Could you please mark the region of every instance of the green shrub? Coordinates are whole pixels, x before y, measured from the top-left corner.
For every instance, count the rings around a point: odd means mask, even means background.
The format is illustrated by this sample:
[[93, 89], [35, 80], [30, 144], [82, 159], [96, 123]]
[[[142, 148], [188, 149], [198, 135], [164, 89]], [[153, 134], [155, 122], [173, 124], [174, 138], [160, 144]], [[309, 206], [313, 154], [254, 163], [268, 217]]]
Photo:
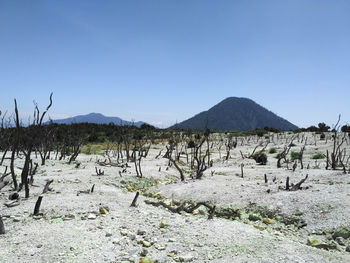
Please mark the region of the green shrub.
[[272, 154], [277, 152], [277, 151], [276, 147], [271, 147], [269, 150], [269, 154]]
[[325, 157], [325, 155], [321, 153], [317, 153], [313, 155], [312, 158], [313, 159], [324, 159]]
[[263, 165], [266, 165], [267, 161], [267, 155], [264, 153], [258, 153], [254, 154], [252, 158], [256, 161], [256, 163]]
[[296, 152], [292, 151], [291, 154], [291, 159], [292, 161], [297, 160], [298, 160], [300, 156], [299, 152]]

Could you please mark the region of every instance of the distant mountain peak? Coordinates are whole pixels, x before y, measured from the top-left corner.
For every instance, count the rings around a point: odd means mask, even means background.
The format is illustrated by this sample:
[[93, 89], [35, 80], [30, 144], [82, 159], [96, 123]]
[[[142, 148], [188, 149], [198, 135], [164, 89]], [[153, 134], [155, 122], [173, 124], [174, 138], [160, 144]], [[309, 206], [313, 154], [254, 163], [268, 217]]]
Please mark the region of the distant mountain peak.
[[294, 130], [298, 128], [297, 126], [280, 117], [248, 98], [228, 97], [208, 110], [200, 113], [187, 120], [186, 120], [169, 128], [192, 129], [197, 129], [202, 130], [206, 128], [217, 130], [240, 130], [244, 131], [259, 128], [269, 127], [284, 130]]

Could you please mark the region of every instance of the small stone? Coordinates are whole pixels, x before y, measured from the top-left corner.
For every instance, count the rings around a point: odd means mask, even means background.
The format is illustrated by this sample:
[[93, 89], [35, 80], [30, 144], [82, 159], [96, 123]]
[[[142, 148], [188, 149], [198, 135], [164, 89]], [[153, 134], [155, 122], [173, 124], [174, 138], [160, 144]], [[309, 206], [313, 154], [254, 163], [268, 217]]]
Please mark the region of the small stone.
[[41, 248], [42, 246], [42, 244], [38, 244], [37, 247], [37, 248]]
[[130, 240], [135, 240], [136, 238], [136, 236], [134, 235], [130, 235]]
[[161, 246], [157, 245], [156, 248], [158, 250], [164, 250], [167, 249], [163, 246]]
[[91, 220], [97, 219], [96, 218], [97, 216], [96, 215], [91, 213], [91, 214], [88, 215], [88, 219]]
[[114, 244], [120, 244], [120, 240], [119, 239], [115, 239], [111, 242]]
[[208, 253], [207, 257], [208, 257], [209, 260], [213, 260], [214, 258], [212, 254]]
[[20, 222], [21, 220], [21, 218], [19, 217], [15, 217], [14, 219], [13, 217], [13, 222]]
[[113, 234], [108, 232], [104, 235], [107, 237], [111, 237], [112, 235]]
[[318, 248], [322, 248], [327, 250], [332, 249], [338, 249], [337, 244], [333, 241], [328, 243], [320, 241], [315, 238], [310, 237], [307, 242], [307, 245]]
[[154, 263], [155, 262], [152, 258], [146, 257], [142, 258], [141, 257], [139, 263]]
[[175, 239], [174, 238], [170, 238], [169, 237], [168, 242], [175, 242]]
[[255, 224], [254, 227], [260, 230], [265, 230], [267, 227], [265, 225]]
[[183, 255], [185, 256], [180, 256], [179, 259], [180, 262], [189, 262], [193, 261], [194, 257], [191, 255]]
[[106, 207], [101, 206], [99, 209], [100, 214], [106, 214], [104, 215], [109, 214], [109, 209]]
[[143, 248], [140, 253], [140, 256], [145, 257], [148, 253], [147, 249]]
[[72, 220], [76, 218], [74, 214], [67, 214], [69, 215], [65, 215], [63, 219], [65, 221], [67, 221]]
[[346, 240], [342, 237], [336, 237], [335, 241], [340, 245], [345, 246], [346, 244]]
[[141, 235], [142, 236], [146, 234], [146, 231], [144, 230], [138, 230], [137, 233], [137, 235]]
[[274, 221], [272, 219], [268, 218], [264, 218], [263, 221], [265, 224], [274, 224]]
[[144, 247], [150, 247], [151, 245], [151, 243], [147, 241], [143, 241], [142, 244]]

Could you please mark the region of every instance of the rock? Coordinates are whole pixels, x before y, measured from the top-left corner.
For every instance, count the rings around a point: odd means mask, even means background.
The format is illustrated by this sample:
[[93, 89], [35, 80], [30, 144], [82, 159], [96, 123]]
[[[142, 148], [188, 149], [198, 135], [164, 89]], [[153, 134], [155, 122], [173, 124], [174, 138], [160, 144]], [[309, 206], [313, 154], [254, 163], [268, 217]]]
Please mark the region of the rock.
[[147, 241], [143, 240], [145, 241], [142, 241], [142, 245], [145, 247], [147, 247], [147, 248], [151, 246], [151, 243]]
[[207, 257], [208, 257], [209, 260], [213, 260], [214, 258], [212, 254], [208, 253]]
[[96, 219], [97, 216], [94, 214], [90, 213], [88, 216], [89, 221], [90, 220], [92, 220]]
[[13, 220], [13, 222], [20, 222], [21, 220], [21, 218], [19, 217], [14, 217]]
[[173, 238], [170, 238], [169, 237], [168, 242], [174, 242], [177, 241]]
[[112, 235], [113, 234], [108, 232], [104, 235], [107, 237], [111, 237]]
[[180, 262], [189, 262], [193, 261], [194, 257], [191, 255], [183, 255], [185, 256], [180, 256], [176, 258], [175, 257], [175, 261]]
[[179, 258], [183, 260], [183, 262], [190, 262], [194, 260], [194, 256], [190, 255], [186, 255], [182, 257]]
[[73, 214], [67, 214], [69, 215], [65, 215], [63, 219], [65, 221], [67, 221], [75, 219], [75, 215]]
[[345, 251], [346, 249], [346, 252], [350, 252], [350, 244], [346, 247]]
[[18, 200], [11, 200], [13, 201], [9, 201], [3, 204], [7, 207], [11, 207], [18, 206], [20, 204]]
[[119, 239], [115, 239], [111, 242], [114, 244], [120, 244], [120, 240]]
[[137, 235], [141, 235], [142, 236], [146, 234], [146, 231], [144, 230], [138, 230], [137, 233]]
[[145, 257], [148, 253], [147, 249], [143, 248], [140, 253], [140, 256]]
[[154, 247], [158, 250], [164, 250], [167, 249], [163, 246], [157, 245]]
[[310, 237], [307, 242], [307, 245], [318, 248], [326, 249], [327, 250], [334, 249], [338, 249], [337, 245], [334, 241], [329, 243], [320, 241], [315, 238]]
[[274, 221], [272, 219], [268, 218], [264, 218], [263, 221], [265, 224], [274, 224]]
[[99, 209], [99, 213], [102, 214], [106, 214], [104, 215], [109, 214], [109, 209], [106, 207], [101, 206]]
[[342, 237], [336, 237], [335, 241], [340, 245], [345, 246], [346, 244], [346, 240]]
[[254, 227], [260, 230], [265, 230], [267, 227], [265, 225], [255, 224], [254, 223]]
[[341, 226], [337, 228], [334, 232], [332, 236], [333, 236], [333, 239], [336, 239], [338, 237], [344, 237], [342, 238], [346, 239], [350, 238], [350, 229], [344, 226]]
[[9, 195], [9, 200], [17, 200], [19, 198], [19, 194], [16, 192], [12, 193]]
[[152, 258], [148, 257], [143, 257], [145, 258], [140, 258], [140, 259], [139, 263], [155, 263], [155, 262]]
[[261, 220], [261, 218], [259, 214], [256, 214], [252, 213], [251, 215], [250, 213], [248, 219], [252, 221], [256, 221]]
[[130, 237], [130, 241], [131, 239], [132, 241], [136, 239], [136, 236], [134, 235], [130, 235], [129, 239]]

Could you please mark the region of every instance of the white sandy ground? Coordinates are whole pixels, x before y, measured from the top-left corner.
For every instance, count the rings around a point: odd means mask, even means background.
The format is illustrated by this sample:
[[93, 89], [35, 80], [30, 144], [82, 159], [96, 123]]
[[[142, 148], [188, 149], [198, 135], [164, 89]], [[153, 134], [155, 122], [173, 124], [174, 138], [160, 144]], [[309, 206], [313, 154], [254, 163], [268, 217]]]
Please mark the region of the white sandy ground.
[[[144, 204], [145, 199], [157, 200], [140, 195], [137, 208], [129, 207], [135, 194], [121, 188], [121, 182], [136, 178], [133, 164], [120, 178], [119, 173], [122, 169], [115, 167], [99, 167], [106, 172], [104, 176], [95, 176], [95, 160], [102, 156], [79, 155], [78, 160], [81, 164], [78, 169], [64, 161], [48, 160], [46, 165], [40, 168], [34, 183], [37, 187], [31, 187], [30, 199], [25, 200], [21, 191], [20, 206], [8, 208], [3, 205], [11, 192], [9, 185], [0, 191], [0, 213], [3, 218], [7, 234], [0, 236], [0, 262], [139, 262], [142, 251], [157, 262], [173, 262], [177, 261], [206, 262], [350, 262], [350, 253], [345, 251], [345, 245], [339, 250], [326, 250], [307, 246], [307, 238], [325, 231], [331, 231], [341, 225], [350, 226], [350, 174], [343, 175], [341, 171], [328, 171], [324, 169], [325, 161], [319, 161], [321, 169], [314, 169], [315, 161], [309, 158], [316, 152], [323, 152], [331, 147], [331, 142], [317, 141], [316, 147], [312, 141], [313, 135], [308, 133], [310, 144], [306, 145], [305, 158], [305, 167], [310, 163], [310, 169], [301, 170], [299, 165], [294, 173], [284, 167], [277, 170], [275, 154], [268, 154], [269, 158], [266, 166], [256, 165], [254, 160], [242, 158], [239, 152], [250, 153], [255, 147], [255, 141], [243, 146], [239, 143], [237, 148], [232, 150], [232, 158], [223, 163], [214, 147], [212, 156], [215, 160], [213, 168], [206, 170], [203, 180], [192, 180], [187, 178], [186, 182], [177, 181], [171, 184], [160, 183], [153, 191], [177, 200], [209, 201], [218, 206], [231, 205], [236, 208], [243, 208], [252, 203], [266, 206], [283, 214], [290, 215], [297, 213], [307, 222], [307, 226], [298, 231], [279, 231], [273, 228], [261, 230], [254, 227], [254, 222], [245, 223], [241, 220], [230, 220], [222, 218], [207, 219], [207, 215], [174, 214], [163, 208]], [[172, 167], [166, 170], [167, 160], [163, 158], [154, 159], [163, 145], [159, 144], [152, 147], [149, 156], [141, 162], [144, 177], [161, 178], [164, 182], [167, 175], [179, 177], [176, 169]], [[34, 205], [48, 179], [54, 179], [51, 192], [44, 195], [41, 207], [42, 216], [32, 217]], [[292, 184], [300, 181], [306, 174], [310, 175], [304, 185], [308, 189], [292, 192], [279, 190], [279, 186], [284, 187], [286, 176], [290, 177]], [[95, 183], [95, 193], [77, 195], [77, 191], [90, 189]], [[103, 215], [99, 214], [100, 205], [109, 208], [111, 214]], [[240, 163], [244, 163], [244, 178], [240, 177]], [[285, 140], [275, 145], [279, 150], [283, 148]], [[161, 222], [168, 222], [170, 226], [163, 228], [159, 227]], [[296, 141], [297, 146], [291, 149], [299, 152], [301, 143]], [[269, 178], [268, 184], [264, 183], [264, 173]], [[96, 215], [95, 219], [87, 219], [88, 215]], [[140, 242], [152, 245], [146, 248]], [[275, 183], [271, 182], [273, 177], [277, 177]], [[275, 144], [271, 143], [267, 148]], [[349, 149], [349, 145], [343, 145]]]

